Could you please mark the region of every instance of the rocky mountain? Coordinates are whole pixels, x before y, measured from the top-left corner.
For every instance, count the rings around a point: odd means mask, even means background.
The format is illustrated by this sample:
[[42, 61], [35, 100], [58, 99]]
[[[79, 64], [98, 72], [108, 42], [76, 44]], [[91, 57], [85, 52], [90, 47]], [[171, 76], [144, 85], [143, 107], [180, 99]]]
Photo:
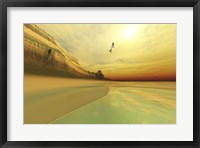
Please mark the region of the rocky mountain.
[[43, 30], [36, 25], [32, 24], [25, 24], [24, 27], [24, 72], [27, 73], [31, 73], [43, 75], [50, 75], [68, 77], [72, 77], [93, 78], [97, 78], [97, 73], [88, 71], [82, 68], [79, 64], [78, 60], [69, 54], [53, 37]]

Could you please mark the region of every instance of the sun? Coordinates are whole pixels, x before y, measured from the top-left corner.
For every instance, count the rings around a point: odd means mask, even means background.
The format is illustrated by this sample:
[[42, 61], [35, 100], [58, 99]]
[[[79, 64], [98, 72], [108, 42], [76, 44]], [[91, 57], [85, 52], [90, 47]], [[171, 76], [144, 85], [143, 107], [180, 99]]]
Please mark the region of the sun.
[[137, 29], [136, 27], [130, 26], [126, 28], [125, 28], [123, 33], [123, 37], [126, 39], [129, 39], [135, 36]]

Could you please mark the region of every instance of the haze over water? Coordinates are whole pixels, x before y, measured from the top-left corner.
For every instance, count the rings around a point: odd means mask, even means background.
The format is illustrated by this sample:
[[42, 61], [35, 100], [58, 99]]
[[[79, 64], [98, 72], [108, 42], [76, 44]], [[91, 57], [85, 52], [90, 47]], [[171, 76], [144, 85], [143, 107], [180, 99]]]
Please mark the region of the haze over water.
[[121, 124], [123, 123], [128, 124], [160, 124], [164, 123], [165, 124], [169, 124], [176, 123], [176, 102], [175, 95], [176, 97], [175, 86], [175, 82], [158, 82], [154, 83], [150, 82], [112, 82], [108, 84], [109, 87], [109, 91], [107, 95], [87, 105], [61, 117], [51, 123], [72, 123], [70, 124], [79, 123], [91, 123], [116, 124], [114, 123]]

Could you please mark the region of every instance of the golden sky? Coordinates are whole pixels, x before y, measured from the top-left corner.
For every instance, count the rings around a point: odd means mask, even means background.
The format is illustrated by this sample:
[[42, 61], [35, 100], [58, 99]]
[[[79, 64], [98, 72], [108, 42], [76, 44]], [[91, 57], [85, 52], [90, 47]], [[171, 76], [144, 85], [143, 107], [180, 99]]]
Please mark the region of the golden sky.
[[[73, 56], [78, 59], [80, 64], [84, 69], [95, 72], [101, 69], [106, 78], [107, 77], [116, 80], [176, 80], [176, 24], [36, 24], [40, 27], [47, 32], [53, 37]], [[109, 52], [112, 42], [116, 43], [112, 53]]]

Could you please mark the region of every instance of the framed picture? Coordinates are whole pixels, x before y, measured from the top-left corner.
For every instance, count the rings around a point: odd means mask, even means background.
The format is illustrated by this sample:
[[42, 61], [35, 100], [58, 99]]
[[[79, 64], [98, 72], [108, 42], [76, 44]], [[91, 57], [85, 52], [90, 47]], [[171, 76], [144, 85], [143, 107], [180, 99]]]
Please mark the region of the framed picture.
[[199, 147], [199, 95], [198, 91], [199, 83], [199, 28], [200, 4], [198, 0], [191, 0], [173, 1], [167, 0], [161, 1], [147, 0], [127, 0], [123, 1], [119, 0], [97, 1], [43, 0], [39, 1], [35, 0], [26, 1], [20, 0], [1, 1], [1, 58], [1, 108], [0, 112], [1, 120], [0, 124], [1, 130], [1, 147], [40, 147], [44, 146], [55, 147], [79, 147], [83, 146], [98, 147], [178, 147]]

